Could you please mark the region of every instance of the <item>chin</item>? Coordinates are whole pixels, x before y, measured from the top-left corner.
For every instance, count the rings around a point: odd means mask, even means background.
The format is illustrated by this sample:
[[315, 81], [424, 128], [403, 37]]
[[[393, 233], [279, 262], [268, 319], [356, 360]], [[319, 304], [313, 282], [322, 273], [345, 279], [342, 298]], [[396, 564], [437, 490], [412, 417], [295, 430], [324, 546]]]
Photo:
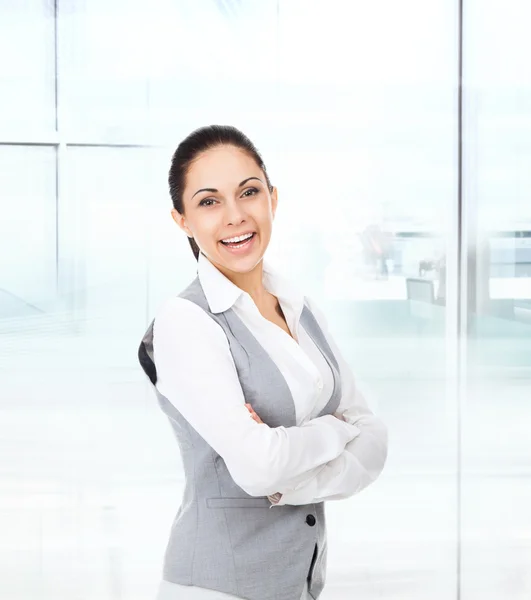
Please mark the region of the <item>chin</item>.
[[263, 258], [263, 254], [260, 250], [256, 250], [248, 255], [242, 256], [227, 256], [223, 249], [219, 249], [216, 253], [217, 260], [216, 261], [219, 265], [235, 273], [244, 273], [252, 271]]
[[260, 261], [261, 257], [258, 259], [254, 257], [247, 257], [231, 260], [223, 260], [220, 264], [229, 270], [236, 273], [246, 273], [252, 271]]

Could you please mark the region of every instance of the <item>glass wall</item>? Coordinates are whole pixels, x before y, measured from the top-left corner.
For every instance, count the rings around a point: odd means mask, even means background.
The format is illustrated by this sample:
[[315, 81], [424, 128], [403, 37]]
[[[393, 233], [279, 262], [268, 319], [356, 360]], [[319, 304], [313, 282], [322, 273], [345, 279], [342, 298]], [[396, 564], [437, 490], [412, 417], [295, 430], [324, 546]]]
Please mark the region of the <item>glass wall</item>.
[[[343, 503], [328, 503], [330, 559], [326, 597], [454, 598], [456, 587], [457, 504], [456, 499], [456, 399], [447, 377], [452, 356], [447, 353], [445, 303], [435, 303], [439, 289], [438, 262], [455, 247], [455, 208], [457, 188], [457, 6], [447, 2], [369, 3], [335, 1], [325, 5], [300, 2], [281, 2], [279, 21], [279, 51], [282, 58], [279, 70], [280, 106], [275, 133], [282, 150], [278, 153], [279, 213], [279, 247], [282, 242], [283, 265], [324, 308], [333, 331], [372, 406], [390, 426], [390, 452], [385, 474], [373, 487]], [[448, 276], [456, 278], [456, 268], [451, 268]], [[306, 27], [299, 25], [303, 11]]]
[[531, 44], [525, 25], [531, 17], [531, 7], [523, 0], [484, 2], [469, 0], [465, 3], [464, 69], [466, 86], [465, 91], [463, 140], [465, 152], [464, 188], [465, 225], [463, 233], [469, 250], [468, 261], [463, 270], [469, 312], [467, 321], [469, 346], [465, 359], [467, 377], [462, 406], [462, 600], [505, 598], [523, 599], [529, 597], [531, 586], [529, 565], [531, 517], [528, 508], [531, 502], [531, 488], [528, 478], [531, 454], [531, 440], [525, 428], [530, 419], [531, 377], [531, 169], [531, 73], [526, 63]]
[[327, 504], [329, 559], [324, 600], [349, 598], [522, 599], [529, 596], [529, 486], [524, 482], [531, 447], [524, 430], [531, 387], [531, 260], [530, 159], [531, 83], [525, 61], [527, 6], [523, 0], [506, 2], [395, 2], [183, 0], [28, 0], [22, 3], [0, 2], [0, 46], [11, 59], [0, 66], [0, 335], [1, 413], [0, 595], [10, 598], [154, 599], [168, 532], [179, 505], [184, 481], [177, 444], [136, 361], [137, 344], [160, 303], [186, 286], [196, 274], [196, 263], [185, 237], [171, 219], [166, 180], [171, 154], [184, 135], [206, 123], [231, 123], [242, 129], [257, 144], [280, 195], [269, 258], [324, 309], [331, 328], [372, 408], [389, 425], [389, 460], [379, 480], [356, 497]]

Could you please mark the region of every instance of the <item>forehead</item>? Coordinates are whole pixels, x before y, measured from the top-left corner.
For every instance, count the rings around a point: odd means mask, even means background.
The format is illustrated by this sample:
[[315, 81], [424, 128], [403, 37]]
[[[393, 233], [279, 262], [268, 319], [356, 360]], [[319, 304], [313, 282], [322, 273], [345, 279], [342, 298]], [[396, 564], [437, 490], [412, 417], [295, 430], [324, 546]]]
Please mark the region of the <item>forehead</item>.
[[191, 164], [187, 173], [186, 184], [187, 189], [206, 187], [212, 187], [220, 189], [224, 186], [234, 186], [247, 177], [256, 176], [262, 178], [261, 171], [254, 159], [241, 149], [226, 145], [207, 150], [199, 155]]

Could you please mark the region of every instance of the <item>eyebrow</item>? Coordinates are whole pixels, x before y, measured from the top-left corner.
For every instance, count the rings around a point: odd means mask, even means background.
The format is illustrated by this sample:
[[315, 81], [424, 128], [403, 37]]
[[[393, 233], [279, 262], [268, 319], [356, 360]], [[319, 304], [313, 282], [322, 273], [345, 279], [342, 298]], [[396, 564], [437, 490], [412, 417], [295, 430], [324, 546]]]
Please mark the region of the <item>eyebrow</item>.
[[[195, 192], [191, 199], [196, 195], [201, 192], [206, 192], [215, 193], [220, 191], [214, 188], [202, 188]], [[246, 183], [251, 180], [255, 179], [263, 183], [262, 180], [257, 177], [249, 177], [241, 182], [238, 186], [238, 187], [242, 187]]]

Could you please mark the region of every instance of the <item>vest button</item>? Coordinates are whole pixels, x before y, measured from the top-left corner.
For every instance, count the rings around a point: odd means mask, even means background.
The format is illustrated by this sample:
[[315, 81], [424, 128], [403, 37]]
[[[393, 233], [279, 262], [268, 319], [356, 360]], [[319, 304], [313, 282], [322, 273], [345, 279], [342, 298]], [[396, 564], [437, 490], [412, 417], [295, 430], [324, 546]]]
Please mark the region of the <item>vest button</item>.
[[308, 514], [306, 518], [306, 523], [311, 526], [314, 526], [316, 522], [316, 521], [315, 517], [311, 514]]

